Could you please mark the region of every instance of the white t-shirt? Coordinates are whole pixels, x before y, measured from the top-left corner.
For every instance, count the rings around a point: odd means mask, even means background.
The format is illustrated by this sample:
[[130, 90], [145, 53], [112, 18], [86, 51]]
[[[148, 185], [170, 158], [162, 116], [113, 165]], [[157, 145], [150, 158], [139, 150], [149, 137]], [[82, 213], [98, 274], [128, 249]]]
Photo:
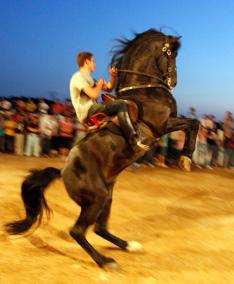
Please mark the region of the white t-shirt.
[[93, 87], [95, 83], [94, 82], [93, 78], [90, 76], [88, 76], [83, 73], [79, 71], [75, 73], [74, 73], [70, 81], [70, 90], [71, 100], [76, 112], [78, 119], [81, 123], [87, 118], [88, 112], [90, 108], [95, 102], [95, 100], [92, 100], [89, 96], [84, 93], [84, 89], [87, 87]]

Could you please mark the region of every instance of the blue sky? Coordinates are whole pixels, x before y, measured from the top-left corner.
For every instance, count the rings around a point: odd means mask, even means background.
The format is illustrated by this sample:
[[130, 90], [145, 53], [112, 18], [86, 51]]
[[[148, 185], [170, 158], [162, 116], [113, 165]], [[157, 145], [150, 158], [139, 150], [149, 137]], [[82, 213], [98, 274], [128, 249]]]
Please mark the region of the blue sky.
[[88, 0], [82, 1], [76, 0], [42, 0], [38, 1], [20, 0], [0, 0], [0, 96], [22, 95], [36, 97], [43, 96], [49, 98], [53, 95], [62, 98], [69, 97], [69, 81], [71, 76], [77, 69], [75, 61], [76, 55], [80, 50], [88, 50], [94, 53], [97, 62], [97, 66], [94, 76], [98, 80], [101, 76], [108, 80], [108, 65], [111, 57], [109, 53], [114, 44], [114, 40], [122, 36], [131, 38], [134, 32], [142, 32], [150, 28], [172, 27], [163, 29], [164, 32], [173, 34], [175, 30], [182, 38], [182, 45], [177, 60], [178, 84], [174, 92], [177, 101], [179, 112], [186, 114], [190, 105], [197, 109], [198, 114], [211, 113], [222, 119], [226, 110], [234, 111], [234, 0], [198, 0], [194, 1], [184, 0], [169, 0], [165, 1], [151, 0], [140, 1], [134, 0], [102, 0], [96, 1]]

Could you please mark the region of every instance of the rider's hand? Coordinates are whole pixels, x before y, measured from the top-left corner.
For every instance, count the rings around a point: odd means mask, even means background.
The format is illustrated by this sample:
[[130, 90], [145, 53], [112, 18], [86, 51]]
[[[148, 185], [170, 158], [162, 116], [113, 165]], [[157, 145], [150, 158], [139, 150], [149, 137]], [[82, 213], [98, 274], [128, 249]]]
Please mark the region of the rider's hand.
[[97, 83], [97, 85], [101, 90], [105, 84], [105, 80], [104, 79], [100, 79]]
[[118, 72], [116, 67], [112, 66], [111, 66], [109, 71], [111, 76], [113, 77], [117, 77]]

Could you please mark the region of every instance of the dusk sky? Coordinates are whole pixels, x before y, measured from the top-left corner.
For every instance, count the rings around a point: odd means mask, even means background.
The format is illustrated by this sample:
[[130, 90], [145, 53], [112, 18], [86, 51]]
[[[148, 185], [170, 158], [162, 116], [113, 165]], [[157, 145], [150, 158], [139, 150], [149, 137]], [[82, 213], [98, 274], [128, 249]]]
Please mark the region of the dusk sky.
[[182, 45], [177, 60], [178, 83], [174, 93], [178, 105], [179, 113], [187, 114], [189, 106], [195, 107], [200, 117], [205, 113], [213, 113], [218, 119], [222, 119], [226, 110], [234, 112], [234, 0], [196, 0], [192, 1], [186, 0], [169, 0], [165, 1], [151, 0], [140, 1], [134, 0], [120, 0], [116, 1], [106, 0], [93, 1], [89, 0], [42, 0], [38, 1], [20, 0], [0, 0], [0, 96], [20, 96], [43, 97], [52, 99], [56, 96], [61, 99], [69, 98], [69, 81], [72, 74], [77, 70], [76, 61], [76, 56], [79, 51], [86, 50], [90, 51], [96, 56], [97, 68], [93, 75], [97, 80], [101, 77], [108, 79], [108, 67], [111, 57], [109, 52], [115, 44], [115, 39], [123, 36], [129, 38], [133, 38], [133, 32], [142, 32], [150, 28], [162, 29], [163, 33], [182, 36]]

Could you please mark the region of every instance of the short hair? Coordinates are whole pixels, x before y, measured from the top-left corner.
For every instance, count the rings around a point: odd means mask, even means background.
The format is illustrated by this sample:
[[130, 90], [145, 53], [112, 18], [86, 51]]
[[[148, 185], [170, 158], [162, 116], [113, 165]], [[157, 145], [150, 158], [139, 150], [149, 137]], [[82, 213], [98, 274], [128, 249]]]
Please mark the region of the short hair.
[[83, 51], [84, 52], [80, 52], [77, 56], [77, 63], [79, 67], [83, 67], [84, 64], [86, 59], [91, 60], [91, 59], [93, 56], [93, 54], [89, 52]]

